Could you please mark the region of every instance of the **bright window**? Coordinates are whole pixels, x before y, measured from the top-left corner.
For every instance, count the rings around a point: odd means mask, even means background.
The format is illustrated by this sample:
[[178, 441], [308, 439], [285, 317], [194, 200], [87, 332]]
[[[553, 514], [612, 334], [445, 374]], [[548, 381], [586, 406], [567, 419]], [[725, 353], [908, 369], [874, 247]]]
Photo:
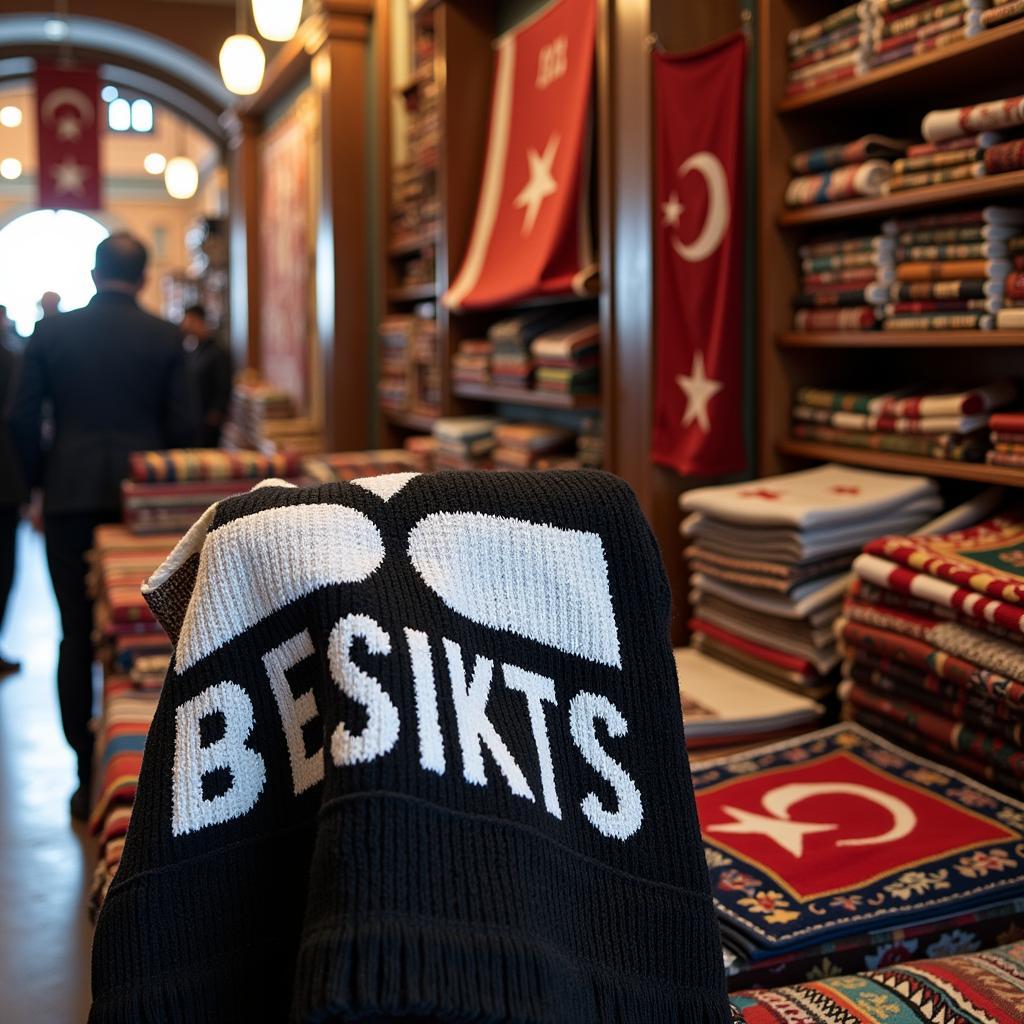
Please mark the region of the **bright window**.
[[143, 99], [135, 99], [131, 105], [131, 127], [134, 132], [143, 133], [152, 133], [154, 122], [153, 107], [149, 100]]
[[111, 130], [119, 132], [129, 131], [132, 126], [132, 110], [130, 102], [123, 98], [117, 98], [108, 105], [108, 123]]
[[5, 305], [21, 336], [30, 335], [39, 316], [38, 301], [45, 291], [56, 291], [61, 297], [61, 312], [83, 307], [95, 293], [91, 273], [94, 263], [96, 247], [109, 233], [97, 220], [79, 212], [43, 210], [26, 214], [7, 224], [0, 232], [0, 304]]

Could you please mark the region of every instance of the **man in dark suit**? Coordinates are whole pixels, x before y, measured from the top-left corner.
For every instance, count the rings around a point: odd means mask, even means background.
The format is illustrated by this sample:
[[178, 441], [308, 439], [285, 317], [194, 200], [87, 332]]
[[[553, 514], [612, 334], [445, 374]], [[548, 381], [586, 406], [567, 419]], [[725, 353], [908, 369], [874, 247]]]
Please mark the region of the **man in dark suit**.
[[188, 365], [193, 375], [201, 416], [201, 430], [200, 443], [203, 447], [214, 448], [218, 446], [230, 399], [232, 384], [232, 367], [231, 354], [218, 338], [207, 319], [205, 307], [196, 303], [185, 310], [181, 325]]
[[[198, 416], [177, 328], [142, 311], [135, 300], [145, 281], [146, 248], [129, 234], [114, 234], [98, 245], [93, 276], [98, 292], [85, 308], [39, 321], [25, 352], [23, 368], [11, 411], [11, 430], [27, 483], [44, 488], [44, 528], [50, 572], [61, 615], [63, 632], [58, 667], [58, 687], [64, 732], [78, 759], [79, 789], [72, 799], [72, 815], [81, 819], [88, 815], [93, 739], [88, 726], [93, 704], [92, 655], [92, 603], [86, 588], [86, 557], [96, 525], [120, 519], [120, 481], [127, 476], [130, 451], [194, 445]], [[45, 453], [42, 436], [43, 408], [48, 401], [52, 409], [53, 441]]]
[[[14, 577], [17, 527], [20, 519], [19, 508], [25, 499], [19, 470], [5, 430], [0, 429], [0, 627], [2, 625]], [[12, 333], [8, 319], [6, 307], [0, 305], [0, 415], [7, 406], [14, 387], [18, 359], [9, 346]], [[19, 664], [0, 655], [0, 677], [17, 672], [20, 668]]]

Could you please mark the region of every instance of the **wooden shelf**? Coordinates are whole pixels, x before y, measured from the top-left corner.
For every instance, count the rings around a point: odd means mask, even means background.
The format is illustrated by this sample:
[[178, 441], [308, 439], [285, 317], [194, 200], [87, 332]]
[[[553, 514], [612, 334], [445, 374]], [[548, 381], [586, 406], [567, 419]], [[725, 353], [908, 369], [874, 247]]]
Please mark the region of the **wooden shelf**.
[[1024, 347], [1024, 331], [998, 330], [944, 331], [900, 331], [866, 330], [841, 332], [784, 332], [777, 336], [777, 347], [791, 349], [871, 349], [892, 348], [896, 349], [971, 348], [1011, 348]]
[[905, 211], [914, 211], [974, 200], [1013, 195], [1019, 198], [1024, 192], [1024, 170], [901, 191], [884, 196], [844, 200], [796, 209], [788, 209], [779, 214], [776, 222], [784, 228], [870, 217], [880, 217]]
[[397, 303], [411, 302], [435, 299], [437, 295], [437, 286], [431, 282], [425, 284], [411, 285], [390, 289], [388, 293], [389, 301]]
[[402, 411], [389, 409], [384, 406], [383, 411], [385, 417], [392, 425], [409, 431], [430, 433], [437, 417], [411, 411]]
[[430, 231], [422, 232], [393, 243], [389, 246], [388, 253], [390, 257], [402, 257], [415, 254], [426, 248], [436, 246], [438, 241], [438, 232], [436, 228]]
[[1024, 488], [1024, 469], [938, 459], [838, 445], [785, 439], [778, 446], [779, 453], [784, 456], [815, 461], [834, 462], [896, 472], [971, 481], [981, 484]]
[[452, 393], [459, 398], [470, 400], [512, 404], [533, 407], [568, 409], [583, 411], [599, 409], [601, 404], [600, 395], [576, 395], [524, 389], [492, 387], [487, 385], [453, 382]]
[[996, 90], [993, 96], [1010, 94], [1005, 83], [1020, 76], [1024, 36], [1024, 18], [981, 32], [972, 38], [873, 70], [853, 79], [828, 85], [808, 93], [784, 98], [776, 109], [782, 114], [798, 111], [820, 112], [829, 109], [869, 104], [898, 95], [902, 103], [924, 98], [938, 107], [944, 104], [934, 102], [940, 94], [954, 94], [957, 83], [965, 83], [972, 92], [992, 85]]

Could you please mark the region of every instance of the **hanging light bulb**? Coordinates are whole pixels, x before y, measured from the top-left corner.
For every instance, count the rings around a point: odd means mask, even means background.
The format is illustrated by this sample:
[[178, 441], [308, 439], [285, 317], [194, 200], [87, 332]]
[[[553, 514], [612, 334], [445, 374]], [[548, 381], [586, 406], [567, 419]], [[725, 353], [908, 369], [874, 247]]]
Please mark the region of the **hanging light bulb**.
[[272, 41], [283, 42], [290, 40], [295, 34], [300, 24], [303, 0], [252, 0], [252, 9], [257, 30], [265, 38]]
[[225, 85], [230, 91], [238, 95], [251, 95], [257, 92], [262, 84], [265, 68], [265, 56], [259, 41], [247, 34], [247, 0], [236, 0], [236, 33], [226, 39], [221, 48], [219, 56], [220, 71]]
[[172, 198], [184, 200], [194, 197], [198, 189], [199, 177], [197, 165], [188, 156], [178, 156], [169, 160], [164, 171], [164, 181], [167, 192]]

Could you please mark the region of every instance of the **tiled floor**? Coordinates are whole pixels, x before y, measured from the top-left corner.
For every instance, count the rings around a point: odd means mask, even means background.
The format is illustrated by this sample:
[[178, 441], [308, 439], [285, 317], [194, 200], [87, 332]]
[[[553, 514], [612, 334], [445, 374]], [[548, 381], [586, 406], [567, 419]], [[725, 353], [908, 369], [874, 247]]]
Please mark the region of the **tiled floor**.
[[74, 785], [73, 760], [60, 729], [54, 676], [59, 628], [40, 537], [23, 527], [19, 542], [18, 574], [0, 642], [0, 650], [22, 662], [21, 674], [0, 680], [0, 1020], [5, 1024], [80, 1024], [87, 1018], [89, 1002], [89, 954], [92, 932], [86, 909], [86, 896], [93, 864], [93, 847], [80, 826], [71, 827], [67, 802]]

